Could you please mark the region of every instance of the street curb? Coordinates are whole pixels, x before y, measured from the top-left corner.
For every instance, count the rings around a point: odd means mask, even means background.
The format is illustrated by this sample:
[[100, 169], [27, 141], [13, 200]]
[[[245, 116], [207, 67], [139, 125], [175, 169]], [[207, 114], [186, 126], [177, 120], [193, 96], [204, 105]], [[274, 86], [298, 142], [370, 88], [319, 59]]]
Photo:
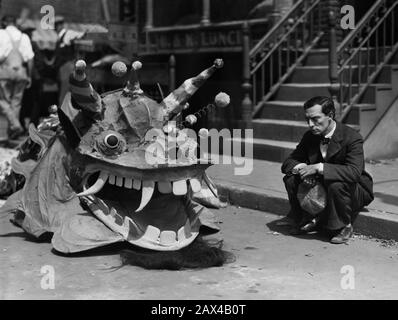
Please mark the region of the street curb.
[[[242, 186], [215, 180], [217, 186], [219, 195], [221, 200], [233, 205], [256, 210], [263, 211], [281, 216], [285, 216], [289, 211], [290, 207], [287, 196], [272, 190], [265, 192], [249, 186]], [[354, 224], [354, 231], [361, 234], [378, 238], [398, 241], [398, 218], [396, 215], [372, 209], [367, 209], [361, 211]]]
[[368, 211], [361, 211], [357, 219], [354, 224], [355, 231], [365, 235], [368, 235], [376, 238], [392, 240], [398, 241], [398, 218], [396, 215], [375, 210], [371, 209], [364, 209]]
[[288, 200], [283, 198], [281, 195], [274, 191], [270, 190], [266, 193], [259, 191], [255, 188], [246, 186], [244, 187], [223, 182], [215, 181], [220, 199], [221, 201], [230, 203], [229, 204], [256, 210], [269, 212], [278, 215], [286, 215], [290, 208]]

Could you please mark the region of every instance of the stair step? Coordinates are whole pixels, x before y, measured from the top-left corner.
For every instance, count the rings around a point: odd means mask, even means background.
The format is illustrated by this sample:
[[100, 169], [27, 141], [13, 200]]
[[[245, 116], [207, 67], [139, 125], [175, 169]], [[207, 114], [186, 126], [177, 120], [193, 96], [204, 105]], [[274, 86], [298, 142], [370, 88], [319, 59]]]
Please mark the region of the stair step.
[[274, 100], [270, 101], [266, 101], [260, 113], [259, 118], [272, 119], [288, 120], [297, 121], [304, 121], [304, 116], [303, 109], [304, 101], [285, 101]]
[[254, 138], [263, 139], [270, 139], [274, 140], [295, 142], [299, 141], [302, 136], [308, 129], [307, 124], [303, 121], [298, 121], [275, 119], [254, 119], [252, 123], [253, 123], [253, 130]]
[[327, 96], [330, 94], [328, 89], [329, 89], [330, 84], [328, 83], [285, 83], [280, 86], [279, 90], [275, 93], [275, 100], [290, 101], [292, 100], [297, 101], [305, 101], [315, 96], [322, 95]]
[[355, 104], [352, 109], [350, 113], [348, 115], [345, 121], [345, 123], [353, 127], [358, 131], [360, 131], [361, 117], [362, 119], [364, 113], [368, 113], [370, 112], [374, 113], [376, 110], [376, 106], [375, 104], [365, 103], [361, 103], [359, 104]]
[[[229, 138], [227, 140], [234, 144], [240, 144], [240, 148], [239, 152], [243, 151], [244, 157], [248, 157], [256, 159], [259, 159], [276, 162], [283, 162], [291, 153], [296, 147], [304, 133], [302, 133], [296, 137], [295, 141], [291, 141], [271, 139], [259, 138], [248, 139], [240, 137]], [[285, 124], [285, 128], [292, 124], [304, 129], [306, 129], [305, 123], [298, 121], [281, 121], [279, 122]], [[277, 121], [265, 119], [255, 119], [253, 123], [266, 125], [269, 124], [277, 123]], [[349, 125], [356, 130], [359, 131], [359, 126]], [[251, 148], [252, 153], [247, 151]], [[227, 151], [231, 153], [231, 150]]]
[[[319, 83], [329, 83], [329, 71], [328, 66], [301, 66], [297, 67], [293, 74], [288, 81], [288, 83], [313, 83], [315, 78]], [[374, 83], [390, 83], [391, 79], [392, 69], [395, 65], [385, 65], [376, 79]], [[352, 66], [352, 83], [358, 83], [358, 66]], [[367, 76], [365, 66], [362, 66], [360, 70], [362, 75], [361, 80], [362, 83], [366, 82]], [[345, 67], [346, 70], [343, 75], [345, 80], [344, 82], [348, 82], [349, 76], [349, 67]], [[374, 71], [376, 67], [374, 64], [370, 66], [370, 74]]]
[[261, 125], [275, 125], [292, 126], [303, 127], [307, 127], [307, 125], [305, 121], [286, 120], [278, 119], [254, 119], [253, 122], [254, 123]]
[[[314, 49], [310, 51], [307, 57], [304, 62], [304, 65], [309, 66], [313, 66], [322, 65], [327, 66], [329, 63], [329, 48], [321, 48], [319, 49]], [[375, 64], [376, 52], [376, 48], [369, 48], [369, 64]], [[361, 64], [367, 64], [367, 48], [361, 48]], [[398, 63], [397, 58], [398, 60], [397, 54], [392, 58], [390, 63]], [[379, 57], [385, 56], [382, 48], [379, 48]], [[392, 49], [389, 47], [387, 47], [387, 53]], [[359, 58], [359, 53], [358, 56]]]
[[[296, 147], [298, 143], [287, 141], [279, 141], [267, 139], [259, 139], [255, 138], [251, 139], [239, 138], [231, 138], [231, 141], [235, 143], [241, 143], [241, 150], [245, 150], [245, 143], [253, 148], [253, 159], [259, 159], [266, 160], [276, 162], [281, 162], [285, 160]], [[251, 156], [245, 152], [245, 157]]]
[[[299, 142], [302, 137], [308, 129], [307, 123], [303, 121], [280, 120], [272, 119], [253, 119], [253, 132], [254, 138], [261, 139], [282, 141], [295, 142]], [[359, 132], [360, 130], [360, 125], [349, 124], [347, 125]]]
[[[304, 121], [304, 113], [303, 109], [304, 101], [275, 101], [266, 102], [260, 114], [261, 119], [287, 120], [294, 121]], [[360, 113], [364, 111], [371, 111], [376, 110], [375, 104], [356, 104], [348, 116], [346, 123], [351, 124], [359, 125], [360, 117]]]
[[[286, 100], [305, 101], [315, 96], [330, 96], [329, 88], [330, 84], [328, 83], [286, 83], [281, 85], [279, 89], [275, 95], [275, 100], [280, 100], [284, 101]], [[391, 88], [391, 84], [385, 83], [378, 83], [374, 84], [370, 84], [366, 91], [359, 102], [362, 103], [374, 103], [375, 101], [376, 92], [377, 88]], [[352, 85], [352, 94], [354, 95], [358, 90], [358, 85]], [[348, 87], [346, 84], [344, 87], [344, 95], [348, 95]]]

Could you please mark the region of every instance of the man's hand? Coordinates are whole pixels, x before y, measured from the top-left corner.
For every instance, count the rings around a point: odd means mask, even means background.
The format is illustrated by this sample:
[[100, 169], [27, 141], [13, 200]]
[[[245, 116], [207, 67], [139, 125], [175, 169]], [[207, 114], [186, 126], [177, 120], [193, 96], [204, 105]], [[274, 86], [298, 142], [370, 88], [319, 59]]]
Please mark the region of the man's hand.
[[303, 179], [303, 183], [311, 187], [315, 186], [317, 182], [317, 178], [316, 180], [315, 176], [309, 176], [311, 177], [307, 177]]
[[306, 167], [301, 167], [298, 171], [299, 174], [302, 180], [303, 180], [308, 177], [311, 176], [318, 174], [320, 171], [320, 163], [317, 164], [309, 165], [304, 166]]
[[292, 170], [292, 174], [299, 174], [299, 169], [303, 168], [304, 167], [308, 165], [305, 163], [299, 163], [301, 164], [297, 164]]

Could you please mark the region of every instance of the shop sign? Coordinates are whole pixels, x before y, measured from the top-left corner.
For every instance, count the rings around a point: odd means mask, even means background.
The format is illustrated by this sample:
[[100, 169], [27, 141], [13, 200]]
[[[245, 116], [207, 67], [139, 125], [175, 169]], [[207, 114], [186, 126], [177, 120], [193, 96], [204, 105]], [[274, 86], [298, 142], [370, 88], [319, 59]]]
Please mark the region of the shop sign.
[[225, 30], [208, 30], [176, 32], [159, 33], [155, 32], [152, 35], [152, 43], [155, 44], [155, 48], [160, 51], [165, 50], [174, 50], [172, 51], [202, 49], [210, 50], [212, 49], [217, 50], [221, 48], [238, 48], [242, 46], [242, 32], [238, 29], [229, 29]]

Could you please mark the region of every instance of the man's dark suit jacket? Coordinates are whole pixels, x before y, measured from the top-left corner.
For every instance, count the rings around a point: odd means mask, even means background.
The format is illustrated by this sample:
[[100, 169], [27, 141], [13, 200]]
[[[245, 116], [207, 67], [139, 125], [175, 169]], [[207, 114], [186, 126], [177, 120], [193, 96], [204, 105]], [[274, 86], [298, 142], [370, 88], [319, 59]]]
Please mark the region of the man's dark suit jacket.
[[363, 140], [360, 134], [353, 129], [341, 123], [336, 122], [336, 129], [329, 143], [327, 152], [326, 159], [320, 158], [320, 136], [317, 136], [308, 131], [304, 135], [298, 146], [284, 162], [282, 165], [282, 172], [285, 174], [290, 174], [293, 168], [300, 163], [312, 164], [324, 162], [324, 169], [323, 178], [326, 184], [336, 181], [350, 183], [358, 183], [373, 196], [373, 182], [371, 176], [364, 170], [364, 161]]

